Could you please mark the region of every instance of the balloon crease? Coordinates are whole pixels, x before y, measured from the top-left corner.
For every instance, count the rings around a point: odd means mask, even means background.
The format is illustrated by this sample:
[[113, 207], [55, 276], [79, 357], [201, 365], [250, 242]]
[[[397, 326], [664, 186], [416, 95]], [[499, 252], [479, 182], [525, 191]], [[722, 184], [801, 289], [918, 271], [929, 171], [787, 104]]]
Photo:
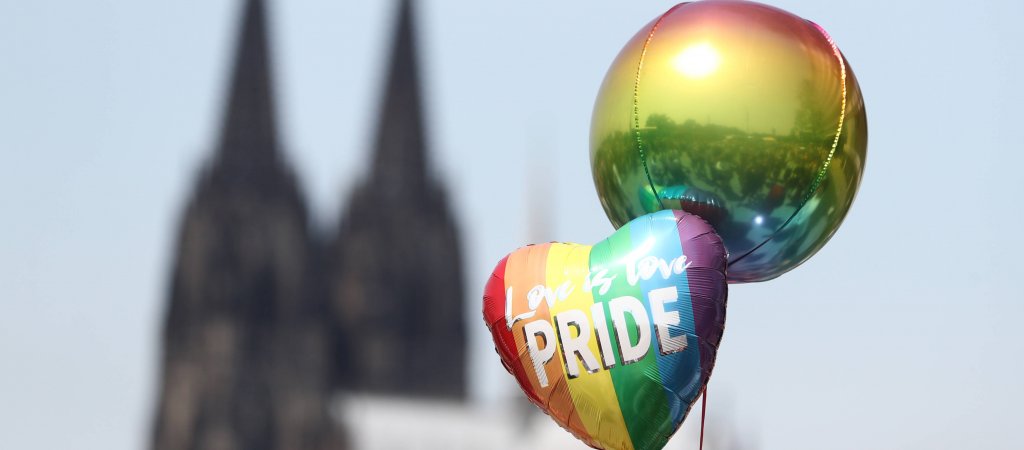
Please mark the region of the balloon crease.
[[[839, 63], [842, 93], [840, 113], [836, 132], [829, 153], [810, 188], [798, 207], [792, 214], [773, 234], [756, 246], [734, 260], [729, 262], [727, 266], [731, 266], [753, 253], [770, 241], [788, 225], [800, 212], [820, 186], [827, 174], [840, 140], [845, 118], [847, 99], [847, 76], [845, 62], [840, 51], [829, 34], [820, 26], [814, 22], [808, 21], [818, 30], [830, 45]], [[646, 171], [646, 162], [644, 162], [645, 167]]]
[[648, 34], [642, 48], [634, 82], [633, 105], [633, 126], [634, 136], [642, 165], [649, 184], [655, 196], [662, 208], [665, 208], [663, 201], [654, 183], [650, 173], [640, 133], [639, 96], [639, 87], [641, 74], [645, 57], [649, 46], [660, 23], [669, 15], [678, 8], [688, 3], [680, 3], [668, 10], [657, 19]]

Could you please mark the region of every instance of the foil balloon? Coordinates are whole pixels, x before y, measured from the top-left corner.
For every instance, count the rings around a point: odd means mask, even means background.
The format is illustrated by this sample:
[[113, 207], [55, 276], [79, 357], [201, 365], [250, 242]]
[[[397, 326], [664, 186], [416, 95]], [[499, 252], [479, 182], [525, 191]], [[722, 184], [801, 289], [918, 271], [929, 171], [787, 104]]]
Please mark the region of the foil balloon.
[[720, 234], [729, 253], [729, 282], [763, 281], [783, 274], [811, 257], [832, 237], [850, 208], [860, 182], [866, 156], [867, 133], [864, 103], [853, 71], [827, 33], [818, 25], [776, 8], [752, 2], [711, 0], [677, 5], [642, 28], [623, 48], [607, 73], [596, 100], [591, 125], [590, 148], [592, 174], [604, 211], [616, 228], [644, 214], [663, 209], [680, 208], [706, 218]]
[[623, 450], [654, 450], [662, 448], [682, 422], [709, 380], [724, 327], [727, 294], [725, 250], [719, 237], [703, 219], [682, 211], [665, 210], [635, 219], [595, 246], [555, 243], [522, 247], [500, 261], [487, 284], [483, 301], [483, 315], [505, 368], [513, 375], [530, 400], [570, 432], [593, 448]]

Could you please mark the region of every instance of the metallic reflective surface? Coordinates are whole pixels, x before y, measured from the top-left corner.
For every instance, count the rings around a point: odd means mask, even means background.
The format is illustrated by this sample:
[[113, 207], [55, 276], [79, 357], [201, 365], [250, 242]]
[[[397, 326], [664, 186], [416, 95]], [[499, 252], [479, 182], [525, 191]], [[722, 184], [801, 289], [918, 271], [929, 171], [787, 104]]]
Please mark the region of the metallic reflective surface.
[[781, 275], [811, 257], [827, 242], [842, 222], [857, 192], [866, 157], [867, 129], [864, 105], [855, 76], [829, 36], [819, 26], [776, 8], [752, 2], [711, 0], [677, 5], [639, 31], [620, 52], [605, 77], [594, 108], [590, 139], [592, 172], [603, 209], [616, 228], [641, 215], [661, 209], [681, 209], [702, 216], [716, 228], [729, 252], [729, 282], [764, 281]]

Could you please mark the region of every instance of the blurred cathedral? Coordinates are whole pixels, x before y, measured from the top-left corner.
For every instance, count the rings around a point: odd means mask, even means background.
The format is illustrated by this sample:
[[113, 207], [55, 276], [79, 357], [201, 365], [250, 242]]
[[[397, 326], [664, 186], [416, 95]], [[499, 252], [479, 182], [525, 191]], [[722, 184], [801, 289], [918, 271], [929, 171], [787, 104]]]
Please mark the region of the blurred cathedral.
[[157, 449], [337, 449], [353, 447], [343, 425], [330, 414], [333, 398], [343, 391], [461, 403], [466, 393], [463, 305], [464, 298], [459, 237], [443, 187], [431, 176], [423, 122], [412, 8], [408, 0], [401, 1], [377, 125], [372, 168], [348, 199], [336, 232], [324, 237], [311, 229], [309, 214], [297, 177], [288, 163], [277, 132], [272, 64], [264, 0], [244, 0], [231, 80], [215, 153], [199, 174], [180, 223], [164, 321], [161, 375], [151, 445]]
[[409, 0], [402, 0], [376, 132], [372, 168], [350, 198], [334, 243], [330, 247], [330, 303], [338, 320], [334, 340], [340, 354], [350, 357], [338, 371], [340, 384], [357, 390], [418, 396], [428, 395], [461, 398], [465, 391], [465, 334], [462, 315], [463, 289], [460, 242], [444, 189], [430, 175], [425, 141], [412, 14]]

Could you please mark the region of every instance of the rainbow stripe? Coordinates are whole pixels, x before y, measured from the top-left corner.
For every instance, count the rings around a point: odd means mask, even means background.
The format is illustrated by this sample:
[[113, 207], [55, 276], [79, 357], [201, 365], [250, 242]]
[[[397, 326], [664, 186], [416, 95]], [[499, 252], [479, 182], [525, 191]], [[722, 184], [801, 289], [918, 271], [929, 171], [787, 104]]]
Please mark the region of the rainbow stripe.
[[[726, 301], [725, 252], [719, 236], [700, 218], [681, 211], [665, 210], [635, 219], [593, 247], [575, 244], [555, 243], [528, 246], [511, 253], [498, 264], [485, 290], [483, 314], [506, 368], [513, 374], [530, 399], [577, 437], [596, 449], [646, 450], [662, 448], [681, 423], [708, 381], [724, 325]], [[641, 301], [653, 321], [650, 291], [668, 287], [676, 288], [676, 301], [664, 303], [664, 311], [678, 313], [679, 325], [670, 327], [670, 336], [686, 335], [686, 349], [670, 354], [662, 354], [654, 324], [638, 324], [649, 328], [650, 346], [642, 358], [632, 363], [623, 362], [608, 302], [627, 295]], [[563, 355], [561, 338], [542, 343], [557, 346], [553, 357], [536, 369], [530, 353], [524, 326], [532, 321], [546, 320], [557, 330], [554, 317], [567, 310], [582, 310], [590, 324], [588, 346], [600, 366], [591, 374], [575, 354]], [[630, 280], [630, 272], [636, 261], [649, 255], [670, 262], [685, 255], [688, 266], [683, 272]], [[554, 302], [538, 301], [532, 310], [526, 293], [540, 284], [554, 291], [560, 286], [576, 287]], [[597, 282], [589, 289], [583, 288], [589, 275], [607, 270], [604, 278], [613, 280], [604, 292]], [[630, 345], [638, 343], [638, 326], [629, 315], [625, 315]], [[576, 364], [579, 377], [569, 378], [567, 365]], [[509, 318], [530, 314], [534, 314], [509, 326]], [[538, 369], [546, 375], [546, 385], [538, 378]], [[615, 362], [605, 368], [605, 357]]]

